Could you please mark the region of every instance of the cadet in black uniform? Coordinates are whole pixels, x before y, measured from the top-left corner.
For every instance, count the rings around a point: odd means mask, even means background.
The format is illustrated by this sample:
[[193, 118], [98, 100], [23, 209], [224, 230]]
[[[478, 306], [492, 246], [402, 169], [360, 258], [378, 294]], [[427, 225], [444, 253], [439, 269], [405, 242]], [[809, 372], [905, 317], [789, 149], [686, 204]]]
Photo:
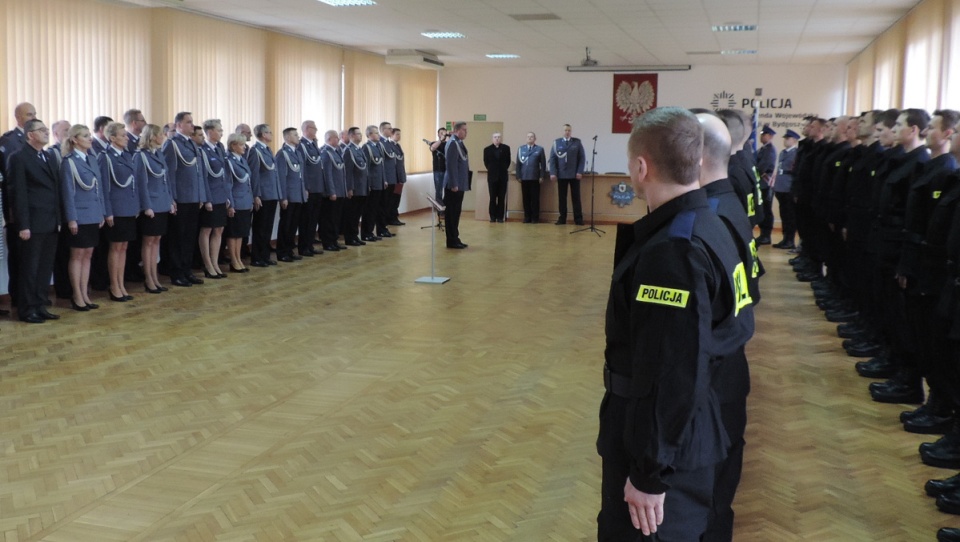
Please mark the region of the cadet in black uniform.
[[657, 108], [636, 119], [627, 154], [633, 187], [644, 195], [652, 212], [631, 226], [620, 226], [606, 318], [605, 385], [607, 390], [600, 408], [600, 427], [597, 445], [603, 463], [602, 504], [598, 519], [598, 541], [636, 540], [655, 531], [660, 542], [697, 540], [705, 532], [713, 496], [715, 467], [725, 458], [729, 445], [712, 379], [717, 356], [736, 350], [737, 334], [726, 337], [716, 331], [735, 324], [738, 314], [751, 303], [746, 271], [725, 225], [712, 209], [698, 183], [703, 131], [694, 115], [680, 108]]

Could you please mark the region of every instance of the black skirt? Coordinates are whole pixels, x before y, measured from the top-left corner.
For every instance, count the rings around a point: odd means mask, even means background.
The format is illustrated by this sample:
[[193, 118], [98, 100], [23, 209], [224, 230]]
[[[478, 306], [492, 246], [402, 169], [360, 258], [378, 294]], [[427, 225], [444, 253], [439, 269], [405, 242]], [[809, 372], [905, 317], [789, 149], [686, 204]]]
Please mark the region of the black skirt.
[[229, 219], [223, 235], [227, 238], [234, 238], [247, 239], [250, 233], [252, 212], [251, 210], [236, 210], [234, 216]]
[[169, 213], [165, 212], [162, 213], [155, 213], [153, 218], [150, 218], [145, 215], [141, 214], [138, 219], [139, 232], [141, 236], [162, 236], [167, 233]]
[[227, 218], [226, 203], [221, 204], [214, 204], [212, 211], [207, 211], [205, 208], [201, 210], [199, 220], [199, 226], [202, 228], [220, 228], [226, 226], [227, 222]]
[[112, 243], [116, 243], [133, 241], [136, 237], [137, 232], [136, 227], [136, 217], [120, 217], [114, 216], [113, 223], [113, 227], [105, 226], [107, 240]]
[[100, 224], [79, 224], [76, 236], [68, 232], [69, 248], [95, 248], [99, 243], [99, 236]]

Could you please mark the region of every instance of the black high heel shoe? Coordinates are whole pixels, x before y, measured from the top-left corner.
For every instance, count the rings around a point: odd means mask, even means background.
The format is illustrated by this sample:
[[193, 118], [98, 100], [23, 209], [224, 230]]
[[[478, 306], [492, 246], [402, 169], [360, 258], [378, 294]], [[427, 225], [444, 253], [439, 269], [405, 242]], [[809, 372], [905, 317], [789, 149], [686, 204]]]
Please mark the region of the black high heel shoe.
[[144, 287], [144, 288], [147, 293], [154, 294], [158, 294], [162, 293], [162, 290], [158, 287], [154, 289], [149, 288], [145, 282]]
[[86, 306], [88, 309], [92, 309], [91, 310], [100, 308], [100, 306], [98, 304], [94, 303], [87, 303]]
[[91, 310], [89, 306], [85, 304], [84, 305], [80, 305], [76, 304], [71, 298], [71, 306], [73, 310], [81, 312], [86, 312]]
[[214, 279], [219, 279], [223, 278], [223, 276], [218, 274], [214, 274], [204, 270], [204, 274], [205, 278]]
[[125, 296], [115, 296], [111, 293], [113, 292], [108, 292], [109, 296], [109, 297], [112, 301], [119, 302], [126, 302], [127, 300]]

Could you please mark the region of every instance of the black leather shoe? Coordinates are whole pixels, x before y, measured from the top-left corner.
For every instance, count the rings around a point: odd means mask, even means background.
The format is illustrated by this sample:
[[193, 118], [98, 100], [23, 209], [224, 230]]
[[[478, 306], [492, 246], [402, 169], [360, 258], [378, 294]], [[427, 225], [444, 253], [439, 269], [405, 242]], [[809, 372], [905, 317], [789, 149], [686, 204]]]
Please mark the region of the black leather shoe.
[[938, 509], [943, 512], [958, 515], [960, 515], [960, 493], [956, 492], [952, 492], [948, 493], [944, 493], [937, 497], [936, 504]]
[[255, 260], [251, 262], [251, 266], [255, 267], [259, 267], [263, 268], [268, 267], [268, 264], [265, 262], [257, 260]]
[[278, 265], [276, 260], [268, 259], [265, 263], [271, 266], [275, 266]]
[[770, 245], [772, 241], [770, 237], [768, 236], [761, 236], [756, 239], [756, 244], [761, 245]]
[[566, 220], [564, 219], [558, 219], [555, 223], [555, 225], [564, 225], [566, 224]]
[[388, 225], [401, 226], [405, 225], [405, 223], [396, 219], [389, 222], [388, 221]]
[[86, 312], [91, 310], [86, 304], [82, 305], [79, 305], [76, 303], [71, 299], [71, 308], [76, 311], [82, 312]]
[[374, 236], [363, 236], [362, 239], [363, 241], [368, 242], [375, 242], [379, 240]]
[[340, 250], [339, 246], [335, 245], [324, 245], [323, 249], [326, 251], [331, 252], [335, 252], [340, 251]]
[[283, 255], [285, 256], [278, 257], [278, 261], [281, 262], [288, 263], [292, 263], [295, 261], [292, 256]]
[[249, 268], [243, 267], [245, 268], [236, 268], [231, 265], [230, 264], [229, 270], [234, 273], [245, 273], [249, 272]]
[[450, 249], [464, 249], [468, 247], [464, 244], [462, 243], [459, 243], [455, 244], [447, 244], [447, 248]]
[[48, 311], [44, 308], [42, 308], [38, 311], [38, 315], [45, 320], [56, 320], [60, 319], [60, 315], [53, 314]]
[[797, 280], [801, 282], [811, 282], [821, 277], [821, 275], [817, 273], [809, 272], [797, 273]]
[[335, 245], [337, 246], [339, 250], [347, 250], [348, 248], [346, 245], [340, 244], [339, 243]]
[[109, 294], [109, 298], [111, 301], [118, 302], [126, 302], [127, 300], [125, 296], [115, 296], [111, 293], [113, 292], [108, 292]]
[[[954, 444], [950, 446], [933, 447], [925, 451], [920, 454], [922, 462], [927, 465], [940, 468], [960, 469], [960, 446]], [[960, 498], [960, 494], [956, 497]]]
[[960, 529], [954, 528], [940, 528], [937, 533], [937, 542], [960, 542]]
[[855, 369], [860, 376], [868, 378], [890, 378], [896, 373], [897, 367], [890, 359], [884, 356], [878, 356], [867, 361], [855, 363]]
[[859, 317], [859, 313], [856, 311], [837, 309], [839, 310], [828, 310], [825, 314], [827, 320], [835, 323], [852, 321]]
[[299, 254], [300, 257], [314, 257], [315, 255], [314, 251], [312, 250], [308, 250], [310, 251], [300, 251]]
[[953, 420], [952, 416], [942, 416], [928, 412], [913, 417], [903, 423], [904, 431], [917, 434], [943, 434], [950, 430], [953, 424]]
[[203, 279], [201, 279], [191, 274], [187, 278], [188, 281], [192, 284], [199, 285], [204, 284], [204, 283]]
[[162, 290], [158, 287], [159, 288], [152, 289], [146, 284], [144, 284], [144, 289], [147, 293], [154, 294], [158, 294], [162, 293]]
[[37, 313], [32, 313], [26, 315], [20, 316], [20, 321], [27, 323], [36, 324], [41, 324], [47, 321]]
[[[176, 278], [171, 280], [171, 284], [181, 287], [189, 287], [193, 285], [189, 280], [182, 278]], [[111, 293], [111, 298], [113, 297]]]
[[[92, 310], [94, 309], [98, 309], [100, 307], [98, 304], [94, 303], [89, 303], [88, 302], [87, 307]], [[162, 287], [161, 288], [162, 291], [166, 291], [166, 289]]]
[[791, 249], [795, 248], [795, 244], [791, 242], [788, 242], [784, 240], [778, 243], [772, 245], [773, 248], [782, 249]]
[[864, 344], [855, 346], [845, 349], [847, 354], [852, 357], [871, 357], [878, 356], [883, 353], [883, 347], [875, 344]]
[[295, 261], [301, 261], [303, 258], [301, 256], [294, 254], [290, 255], [290, 257]]
[[204, 270], [204, 276], [209, 279], [218, 279], [223, 278], [217, 274], [209, 273], [208, 271]]
[[899, 416], [899, 422], [904, 423], [916, 417], [927, 414], [930, 410], [929, 406], [930, 400], [930, 396], [928, 396], [928, 401], [914, 410], [902, 411]]
[[362, 241], [354, 239], [350, 239], [352, 240], [348, 240], [344, 243], [348, 246], [365, 246], [366, 243]]
[[960, 490], [960, 473], [945, 479], [934, 479], [928, 480], [924, 486], [924, 489], [927, 495], [933, 497], [937, 497], [946, 493], [952, 493]]
[[871, 397], [875, 402], [901, 404], [923, 404], [924, 394], [922, 387], [908, 384], [895, 380], [890, 380], [883, 383], [873, 383], [870, 388], [870, 393]]
[[860, 323], [855, 321], [853, 322], [839, 324], [837, 327], [837, 335], [841, 338], [851, 338], [867, 333], [867, 329]]
[[386, 238], [390, 238], [395, 236], [396, 235], [386, 230], [382, 231], [384, 232], [379, 232], [377, 235], [380, 237]]

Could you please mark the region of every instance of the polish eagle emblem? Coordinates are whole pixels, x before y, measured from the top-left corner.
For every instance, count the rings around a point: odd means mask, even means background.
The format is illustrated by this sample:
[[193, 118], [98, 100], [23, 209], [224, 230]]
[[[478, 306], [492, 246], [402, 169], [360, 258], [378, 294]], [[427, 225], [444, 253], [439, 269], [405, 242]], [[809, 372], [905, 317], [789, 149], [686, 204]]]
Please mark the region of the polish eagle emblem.
[[618, 109], [624, 114], [619, 117], [621, 121], [632, 123], [635, 118], [650, 109], [653, 105], [655, 101], [655, 91], [649, 80], [638, 84], [635, 80], [631, 83], [626, 81], [621, 81], [617, 89], [615, 96], [615, 102]]

